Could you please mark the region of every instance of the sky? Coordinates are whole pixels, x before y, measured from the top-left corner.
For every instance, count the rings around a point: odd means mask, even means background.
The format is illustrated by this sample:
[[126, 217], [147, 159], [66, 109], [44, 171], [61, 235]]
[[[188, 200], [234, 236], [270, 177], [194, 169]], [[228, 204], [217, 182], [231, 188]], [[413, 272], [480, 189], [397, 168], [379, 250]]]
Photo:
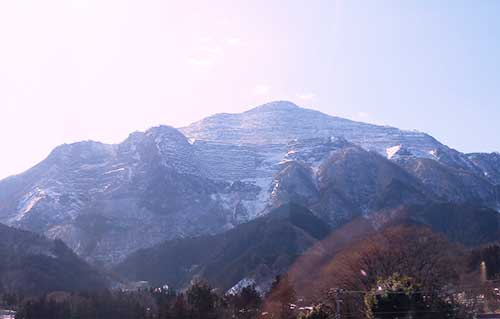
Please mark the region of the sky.
[[221, 112], [236, 113], [273, 100], [289, 100], [301, 106], [356, 120], [427, 132], [449, 146], [465, 152], [482, 151], [500, 151], [500, 44], [500, 1], [354, 0], [201, 0], [195, 1], [145, 0], [0, 0], [0, 178], [22, 172], [43, 159], [59, 144], [91, 139], [109, 143], [121, 142], [132, 132], [163, 124], [181, 127], [211, 114]]

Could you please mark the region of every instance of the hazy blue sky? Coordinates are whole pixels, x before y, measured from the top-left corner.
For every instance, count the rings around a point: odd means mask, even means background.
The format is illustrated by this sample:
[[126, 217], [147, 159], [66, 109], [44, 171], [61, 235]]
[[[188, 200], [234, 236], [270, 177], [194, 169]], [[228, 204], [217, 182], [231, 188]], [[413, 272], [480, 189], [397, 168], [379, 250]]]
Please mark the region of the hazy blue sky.
[[492, 151], [500, 149], [500, 1], [446, 1], [290, 0], [286, 1], [258, 0], [195, 1], [67, 0], [0, 0], [0, 142], [1, 156], [0, 177], [20, 172], [42, 159], [58, 144], [88, 139], [119, 143], [131, 132], [159, 124], [181, 126], [216, 112], [239, 112], [270, 100], [284, 99], [334, 115], [428, 132], [450, 146], [463, 151]]

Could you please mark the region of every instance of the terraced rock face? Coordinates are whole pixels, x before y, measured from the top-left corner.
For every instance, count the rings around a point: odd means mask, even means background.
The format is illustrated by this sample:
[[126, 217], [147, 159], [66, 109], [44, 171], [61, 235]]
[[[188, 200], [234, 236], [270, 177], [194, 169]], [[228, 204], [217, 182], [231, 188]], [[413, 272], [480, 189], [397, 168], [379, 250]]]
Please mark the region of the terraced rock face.
[[61, 238], [79, 254], [94, 262], [115, 263], [137, 249], [151, 246], [164, 240], [220, 232], [257, 217], [286, 202], [298, 202], [335, 227], [358, 215], [369, 216], [371, 212], [403, 205], [438, 200], [462, 203], [470, 201], [498, 209], [500, 170], [498, 154], [463, 154], [442, 144], [427, 134], [356, 122], [301, 108], [289, 102], [273, 102], [240, 114], [217, 114], [181, 129], [162, 126], [131, 134], [122, 144], [108, 145], [91, 141], [59, 146], [47, 159], [23, 174], [0, 181], [0, 222], [38, 232], [53, 238]]
[[240, 114], [217, 114], [190, 125], [180, 130], [191, 139], [239, 145], [247, 144], [260, 145], [280, 144], [285, 145], [293, 139], [305, 139], [323, 137], [343, 137], [353, 143], [361, 146], [369, 150], [374, 150], [385, 155], [386, 149], [398, 145], [404, 145], [419, 156], [431, 157], [430, 152], [444, 146], [427, 134], [414, 131], [403, 131], [396, 128], [367, 124], [327, 115], [317, 111], [301, 108], [291, 102], [279, 101], [263, 105]]

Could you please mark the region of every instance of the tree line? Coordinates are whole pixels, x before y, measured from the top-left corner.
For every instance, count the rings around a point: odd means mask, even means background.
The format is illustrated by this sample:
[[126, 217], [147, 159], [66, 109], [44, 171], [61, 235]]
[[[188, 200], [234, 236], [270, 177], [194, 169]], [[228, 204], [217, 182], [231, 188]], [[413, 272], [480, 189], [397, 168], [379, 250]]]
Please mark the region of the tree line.
[[176, 318], [195, 319], [236, 318], [248, 319], [256, 317], [262, 301], [261, 296], [253, 286], [245, 287], [237, 295], [221, 295], [214, 288], [203, 282], [194, 283], [187, 291], [177, 293], [167, 289], [148, 289], [135, 291], [106, 290], [98, 292], [91, 292], [65, 293], [61, 292], [26, 298], [10, 294], [4, 297], [4, 304], [18, 305], [17, 319], [154, 319], [172, 319]]

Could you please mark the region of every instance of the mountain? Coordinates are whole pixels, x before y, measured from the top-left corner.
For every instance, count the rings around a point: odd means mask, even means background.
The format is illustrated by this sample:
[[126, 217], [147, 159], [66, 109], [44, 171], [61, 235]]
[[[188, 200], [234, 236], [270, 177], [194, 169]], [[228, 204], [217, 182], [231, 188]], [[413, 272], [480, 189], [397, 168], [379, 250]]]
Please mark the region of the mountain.
[[460, 205], [470, 204], [500, 210], [500, 161], [497, 153], [463, 154], [444, 145], [428, 134], [351, 121], [296, 106], [289, 102], [279, 101], [266, 104], [238, 114], [216, 114], [181, 129], [165, 126], [154, 127], [144, 132], [134, 132], [122, 143], [110, 145], [89, 141], [59, 146], [43, 161], [24, 173], [0, 181], [0, 222], [46, 235], [50, 238], [60, 238], [79, 255], [94, 263], [111, 264], [121, 262], [129, 253], [172, 239], [217, 234], [264, 215], [283, 204], [291, 202], [306, 207], [332, 227], [338, 227], [359, 216], [368, 217], [374, 213], [407, 205], [423, 205], [430, 202], [448, 202]]
[[2, 262], [0, 266], [0, 293], [11, 292], [23, 292], [29, 294], [33, 294], [56, 291], [77, 291], [99, 289], [105, 288], [108, 280], [83, 261], [76, 255], [60, 240], [51, 241], [40, 235], [25, 231], [16, 229], [0, 224], [0, 258]]
[[286, 271], [296, 258], [306, 252], [309, 247], [323, 239], [330, 233], [330, 229], [317, 217], [307, 209], [293, 204], [288, 204], [275, 209], [267, 215], [236, 227], [222, 234], [169, 241], [163, 243], [147, 249], [140, 250], [132, 254], [115, 268], [118, 273], [125, 277], [135, 281], [146, 280], [156, 286], [161, 286], [166, 283], [170, 286], [178, 289], [186, 286], [195, 278], [202, 278], [219, 287], [227, 290], [236, 285], [241, 281], [269, 285], [275, 276]]

